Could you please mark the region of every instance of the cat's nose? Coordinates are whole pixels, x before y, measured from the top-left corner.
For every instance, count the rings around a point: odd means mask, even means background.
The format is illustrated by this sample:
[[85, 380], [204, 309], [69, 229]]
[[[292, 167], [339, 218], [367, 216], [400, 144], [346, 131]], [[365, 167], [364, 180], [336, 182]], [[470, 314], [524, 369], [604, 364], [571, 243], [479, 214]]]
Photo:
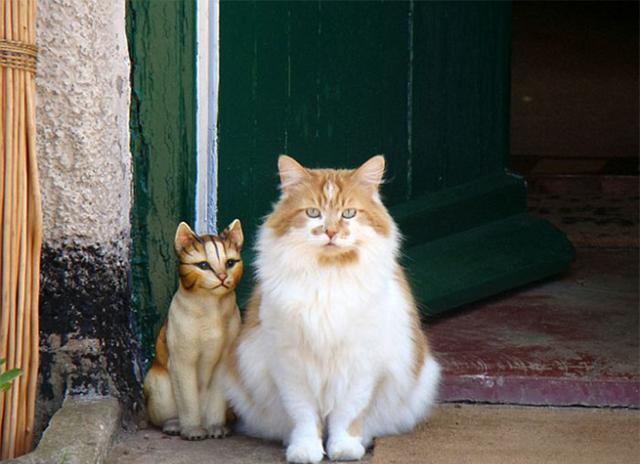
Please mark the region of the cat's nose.
[[224, 282], [228, 275], [225, 273], [218, 273], [217, 276], [221, 282]]
[[329, 228], [325, 230], [325, 232], [329, 239], [333, 239], [337, 232], [335, 229]]

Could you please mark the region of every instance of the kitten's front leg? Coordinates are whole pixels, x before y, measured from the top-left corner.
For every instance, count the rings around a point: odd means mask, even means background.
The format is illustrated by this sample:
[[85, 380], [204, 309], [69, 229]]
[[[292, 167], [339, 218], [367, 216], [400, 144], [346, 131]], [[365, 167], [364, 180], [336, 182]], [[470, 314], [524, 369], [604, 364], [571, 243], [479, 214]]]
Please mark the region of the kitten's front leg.
[[222, 360], [216, 367], [206, 394], [205, 409], [204, 415], [207, 428], [210, 437], [215, 438], [221, 438], [225, 437], [229, 434], [229, 430], [225, 423], [226, 417], [227, 403], [224, 392], [223, 379], [225, 370]]
[[299, 405], [295, 407], [299, 410], [292, 416], [294, 425], [286, 452], [287, 461], [293, 463], [315, 463], [319, 462], [323, 459], [324, 449], [322, 444], [321, 429], [318, 418], [312, 408], [307, 405]]
[[286, 452], [287, 461], [293, 463], [317, 463], [323, 459], [324, 451], [321, 433], [321, 424], [314, 405], [313, 397], [309, 392], [307, 386], [297, 382], [291, 382], [284, 379], [289, 376], [283, 376], [275, 380], [278, 385], [283, 405], [293, 423], [293, 428], [290, 435]]
[[363, 442], [364, 419], [374, 391], [373, 379], [368, 378], [366, 374], [362, 374], [357, 378], [353, 378], [347, 391], [339, 398], [335, 408], [328, 417], [328, 433], [327, 450], [329, 458], [336, 461], [343, 461], [360, 460], [366, 452]]
[[195, 363], [185, 362], [187, 360], [180, 360], [183, 362], [173, 362], [170, 358], [170, 374], [174, 391], [180, 425], [180, 434], [182, 438], [189, 440], [201, 440], [207, 438], [207, 430], [201, 426], [201, 414], [199, 404], [199, 400], [196, 369]]

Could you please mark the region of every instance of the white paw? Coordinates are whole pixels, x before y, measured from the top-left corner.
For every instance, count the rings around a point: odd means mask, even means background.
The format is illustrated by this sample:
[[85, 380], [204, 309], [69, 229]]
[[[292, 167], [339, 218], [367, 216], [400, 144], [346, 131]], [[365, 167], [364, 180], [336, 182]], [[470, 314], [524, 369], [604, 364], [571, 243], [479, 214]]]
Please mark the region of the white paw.
[[208, 433], [205, 428], [198, 426], [189, 426], [187, 427], [182, 427], [180, 432], [181, 438], [191, 441], [196, 441], [203, 440], [208, 437]]
[[223, 425], [212, 425], [208, 427], [207, 426], [208, 436], [211, 438], [223, 438], [229, 436], [230, 432], [229, 428], [227, 426]]
[[328, 455], [331, 460], [338, 461], [351, 461], [360, 460], [365, 453], [365, 448], [362, 444], [360, 439], [348, 435], [344, 435], [336, 439], [330, 438], [327, 446], [328, 450]]
[[168, 419], [163, 425], [162, 431], [166, 434], [169, 435], [180, 435], [181, 428], [180, 425], [179, 420], [176, 418], [171, 418], [173, 419]]
[[324, 453], [322, 442], [319, 438], [312, 438], [314, 439], [298, 440], [294, 442], [287, 447], [286, 454], [287, 461], [291, 463], [317, 463], [322, 461]]

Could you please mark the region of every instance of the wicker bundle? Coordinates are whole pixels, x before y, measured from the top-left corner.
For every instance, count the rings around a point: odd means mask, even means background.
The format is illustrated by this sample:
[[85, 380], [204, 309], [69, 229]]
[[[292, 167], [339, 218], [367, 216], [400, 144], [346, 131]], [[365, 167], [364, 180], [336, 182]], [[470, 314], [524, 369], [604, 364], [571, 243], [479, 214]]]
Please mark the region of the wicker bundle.
[[39, 358], [38, 323], [39, 272], [42, 229], [41, 207], [35, 147], [35, 134], [36, 0], [0, 0], [0, 103], [2, 107], [0, 126], [0, 210], [2, 221], [0, 244], [1, 266], [0, 275], [2, 306], [0, 318], [0, 358], [6, 359], [5, 369], [19, 368], [23, 371], [7, 392], [0, 392], [0, 439], [2, 459], [18, 456], [31, 450], [32, 445], [37, 373]]

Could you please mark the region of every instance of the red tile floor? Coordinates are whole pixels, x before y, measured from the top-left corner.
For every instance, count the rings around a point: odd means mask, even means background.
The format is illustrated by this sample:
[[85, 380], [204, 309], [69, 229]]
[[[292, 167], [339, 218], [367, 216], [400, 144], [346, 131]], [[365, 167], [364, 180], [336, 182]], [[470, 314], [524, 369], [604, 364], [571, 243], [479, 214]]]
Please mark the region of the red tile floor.
[[454, 311], [442, 317], [427, 321], [426, 330], [434, 350], [445, 368], [440, 400], [541, 405], [578, 405], [640, 408], [640, 392], [638, 278], [638, 178], [588, 178], [539, 179], [530, 185], [530, 210], [545, 217], [566, 232], [576, 247], [576, 259], [568, 273]]

